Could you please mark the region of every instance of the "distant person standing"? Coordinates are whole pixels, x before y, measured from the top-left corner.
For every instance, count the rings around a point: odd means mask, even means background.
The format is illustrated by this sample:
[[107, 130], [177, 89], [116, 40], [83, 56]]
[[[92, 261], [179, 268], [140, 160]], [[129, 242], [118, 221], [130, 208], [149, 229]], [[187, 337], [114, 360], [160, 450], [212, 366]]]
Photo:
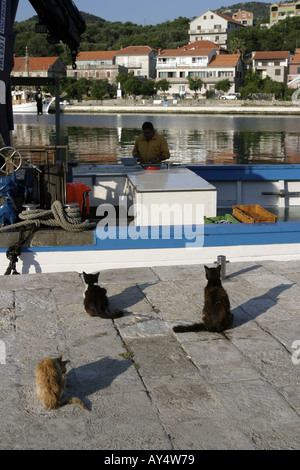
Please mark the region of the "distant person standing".
[[37, 103], [37, 114], [43, 114], [43, 98], [42, 93], [40, 88], [38, 88], [35, 98]]
[[142, 128], [143, 134], [140, 135], [136, 140], [134, 148], [132, 152], [133, 157], [137, 157], [141, 163], [151, 162], [152, 163], [159, 163], [162, 161], [170, 158], [170, 154], [167, 142], [164, 137], [156, 133], [153, 126], [152, 122], [143, 122]]

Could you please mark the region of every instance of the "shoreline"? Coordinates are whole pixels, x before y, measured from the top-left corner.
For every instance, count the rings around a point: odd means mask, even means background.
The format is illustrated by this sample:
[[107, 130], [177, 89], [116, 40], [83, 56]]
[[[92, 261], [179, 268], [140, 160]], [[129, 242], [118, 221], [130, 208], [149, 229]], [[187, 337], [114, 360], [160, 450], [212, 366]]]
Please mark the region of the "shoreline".
[[271, 104], [256, 102], [250, 105], [246, 105], [244, 103], [226, 103], [222, 102], [212, 103], [205, 103], [201, 105], [190, 103], [184, 105], [180, 105], [171, 103], [167, 105], [155, 104], [150, 105], [138, 102], [135, 104], [123, 104], [119, 102], [114, 102], [110, 101], [109, 104], [103, 104], [92, 102], [84, 102], [68, 105], [60, 111], [64, 114], [108, 114], [112, 113], [125, 114], [129, 113], [140, 114], [231, 114], [240, 115], [238, 114], [265, 115], [300, 115], [300, 103], [292, 103], [288, 105], [282, 105], [275, 102]]

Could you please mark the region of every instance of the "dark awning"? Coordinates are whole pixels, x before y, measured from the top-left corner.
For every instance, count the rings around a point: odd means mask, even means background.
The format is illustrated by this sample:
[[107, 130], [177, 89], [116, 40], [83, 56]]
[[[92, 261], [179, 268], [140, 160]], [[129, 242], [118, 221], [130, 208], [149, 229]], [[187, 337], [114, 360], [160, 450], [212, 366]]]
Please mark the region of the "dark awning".
[[10, 131], [13, 130], [13, 120], [12, 105], [10, 81], [10, 74], [14, 65], [14, 58], [13, 54], [14, 48], [14, 38], [13, 27], [19, 0], [0, 0], [0, 133], [4, 141], [5, 145], [10, 145]]

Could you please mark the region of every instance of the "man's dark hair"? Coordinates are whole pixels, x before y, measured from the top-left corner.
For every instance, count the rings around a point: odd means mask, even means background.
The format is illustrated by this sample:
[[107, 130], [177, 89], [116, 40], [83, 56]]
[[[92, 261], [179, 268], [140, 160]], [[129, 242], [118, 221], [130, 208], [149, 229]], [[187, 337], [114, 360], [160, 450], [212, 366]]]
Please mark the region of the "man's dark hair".
[[142, 126], [142, 130], [145, 131], [143, 130], [149, 129], [153, 131], [154, 131], [154, 128], [152, 123], [150, 122], [144, 122]]

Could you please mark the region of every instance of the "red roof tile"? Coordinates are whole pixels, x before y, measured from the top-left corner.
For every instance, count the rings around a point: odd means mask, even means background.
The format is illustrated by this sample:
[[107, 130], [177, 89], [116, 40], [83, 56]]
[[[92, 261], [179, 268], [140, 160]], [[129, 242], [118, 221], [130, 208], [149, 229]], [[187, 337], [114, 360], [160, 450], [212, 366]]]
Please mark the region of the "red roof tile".
[[157, 52], [157, 50], [152, 48], [148, 46], [128, 46], [116, 52], [116, 55], [148, 55], [153, 51]]
[[265, 59], [287, 59], [289, 56], [290, 52], [288, 51], [257, 51], [256, 53], [255, 51], [253, 58], [254, 60]]
[[223, 54], [219, 55], [216, 55], [212, 60], [209, 65], [210, 66], [216, 67], [229, 66], [236, 66], [240, 57], [240, 54]]
[[76, 60], [79, 61], [88, 61], [107, 60], [113, 60], [117, 52], [118, 51], [82, 51], [78, 53]]
[[[30, 57], [29, 60], [29, 70], [34, 71], [48, 70], [59, 58], [60, 57]], [[23, 56], [22, 58], [18, 57], [14, 57], [14, 65], [13, 72], [20, 72], [25, 71], [26, 67], [26, 60]]]

